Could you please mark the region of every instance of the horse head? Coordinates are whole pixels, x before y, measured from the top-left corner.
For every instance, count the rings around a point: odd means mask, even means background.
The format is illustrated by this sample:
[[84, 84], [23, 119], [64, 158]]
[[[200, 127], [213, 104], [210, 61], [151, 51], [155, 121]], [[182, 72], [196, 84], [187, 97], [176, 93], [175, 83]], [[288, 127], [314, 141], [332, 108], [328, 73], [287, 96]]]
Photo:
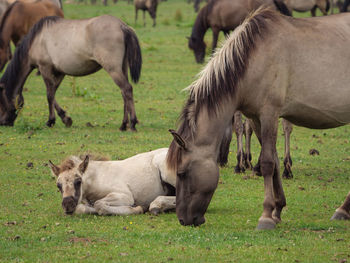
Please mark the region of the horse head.
[[64, 162], [59, 166], [54, 165], [50, 160], [49, 163], [53, 175], [57, 176], [57, 186], [62, 195], [62, 208], [64, 209], [64, 213], [70, 215], [74, 213], [78, 204], [82, 197], [82, 191], [83, 175], [88, 167], [89, 159], [88, 154], [83, 161], [78, 165], [74, 161], [69, 159]]
[[0, 83], [0, 125], [7, 126], [13, 126], [18, 114], [22, 108], [24, 104], [23, 96], [21, 94], [16, 96], [14, 100], [9, 100], [6, 94], [6, 91], [3, 83]]
[[181, 157], [175, 159], [177, 160], [176, 171], [176, 213], [181, 225], [190, 225], [199, 226], [205, 222], [204, 216], [218, 183], [219, 175], [219, 168], [217, 164], [217, 160], [208, 152], [204, 151], [199, 151], [194, 144], [186, 141], [178, 134], [174, 131], [170, 130], [174, 138], [173, 142], [180, 149]]
[[204, 61], [206, 46], [205, 42], [202, 40], [192, 36], [190, 37], [188, 37], [188, 47], [192, 50], [194, 51], [195, 58], [197, 63], [203, 63]]

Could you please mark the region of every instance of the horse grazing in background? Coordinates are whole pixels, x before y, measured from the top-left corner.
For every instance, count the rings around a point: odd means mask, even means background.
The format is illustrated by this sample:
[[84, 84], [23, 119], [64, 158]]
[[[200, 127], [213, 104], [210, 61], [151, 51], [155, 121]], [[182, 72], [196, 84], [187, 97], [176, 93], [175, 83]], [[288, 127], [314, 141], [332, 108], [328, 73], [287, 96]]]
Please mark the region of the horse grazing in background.
[[88, 154], [83, 160], [76, 156], [72, 156], [57, 166], [50, 161], [49, 164], [53, 175], [57, 177], [57, 186], [62, 195], [62, 206], [66, 214], [74, 214], [124, 215], [139, 214], [149, 211], [154, 214], [175, 209], [175, 185], [176, 175], [167, 169], [165, 160], [168, 149], [164, 148], [144, 153], [142, 153], [121, 161], [97, 161], [89, 160]]
[[[260, 162], [258, 162], [254, 168], [251, 162], [252, 158], [251, 151], [251, 138], [254, 128], [255, 130], [254, 123], [250, 119], [246, 119], [244, 123], [242, 121], [242, 115], [240, 111], [237, 111], [234, 116], [233, 127], [237, 140], [237, 152], [236, 156], [237, 160], [237, 164], [235, 167], [235, 173], [241, 173], [248, 169], [253, 170], [256, 175], [261, 176], [260, 169]], [[288, 121], [282, 118], [282, 125], [284, 136], [284, 170], [282, 176], [283, 178], [288, 179], [293, 178], [292, 167], [292, 161], [290, 151], [290, 137], [293, 129], [293, 125]], [[245, 136], [245, 148], [243, 145], [243, 136]]]
[[157, 26], [156, 25], [156, 15], [158, 3], [158, 0], [134, 0], [135, 12], [135, 24], [137, 23], [138, 13], [138, 11], [139, 9], [143, 11], [143, 16], [144, 26], [146, 26], [145, 15], [145, 11], [148, 11], [150, 15], [153, 20], [153, 27]]
[[78, 76], [88, 75], [104, 68], [120, 88], [124, 101], [124, 116], [120, 130], [126, 130], [130, 114], [131, 130], [136, 130], [135, 126], [137, 121], [133, 98], [133, 89], [128, 80], [128, 65], [132, 81], [137, 82], [140, 76], [142, 60], [139, 42], [134, 31], [119, 19], [108, 15], [79, 20], [67, 20], [57, 17], [46, 17], [39, 21], [26, 36], [16, 50], [14, 56], [0, 81], [3, 91], [0, 90], [0, 125], [13, 125], [17, 115], [17, 110], [22, 107], [24, 102], [22, 94], [23, 86], [28, 76], [34, 68], [38, 68], [46, 84], [49, 109], [49, 118], [46, 124], [50, 127], [55, 124], [55, 109], [65, 125], [69, 128], [72, 124], [72, 120], [59, 105], [55, 98], [56, 91], [65, 75]]
[[207, 30], [211, 28], [213, 33], [212, 50], [213, 52], [217, 45], [218, 38], [220, 31], [223, 31], [225, 35], [229, 34], [230, 30], [234, 30], [237, 26], [241, 24], [248, 14], [260, 7], [264, 5], [273, 7], [286, 15], [291, 15], [284, 3], [280, 0], [234, 0], [236, 1], [228, 0], [213, 0], [203, 7], [198, 14], [193, 27], [191, 36], [188, 39], [188, 45], [190, 49], [194, 51], [195, 58], [198, 63], [203, 63], [205, 55], [206, 45], [204, 41], [204, 36]]
[[18, 46], [23, 37], [28, 33], [32, 26], [42, 18], [48, 16], [57, 16], [64, 17], [62, 10], [50, 1], [46, 0], [41, 0], [34, 2], [27, 2], [17, 1], [10, 5], [4, 14], [1, 20], [0, 25], [0, 71], [2, 71], [5, 65], [11, 56], [8, 55], [11, 53], [10, 46], [11, 39], [15, 46]]
[[[350, 15], [340, 14], [322, 17], [296, 19], [281, 15], [269, 9], [258, 9], [237, 28], [214, 55], [202, 71], [197, 79], [189, 88], [190, 94], [181, 115], [180, 125], [177, 131], [171, 130], [174, 139], [168, 151], [167, 164], [169, 168], [177, 173], [176, 186], [176, 212], [181, 225], [199, 225], [205, 222], [204, 216], [218, 183], [219, 173], [219, 164], [224, 165], [227, 160], [230, 140], [227, 131], [232, 125], [232, 118], [238, 110], [253, 121], [256, 134], [261, 145], [260, 162], [260, 171], [264, 179], [265, 198], [263, 204], [263, 212], [258, 224], [258, 229], [272, 229], [281, 219], [282, 208], [287, 204], [279, 172], [279, 160], [277, 154], [276, 145], [279, 116], [296, 125], [317, 129], [333, 128], [350, 123], [350, 90], [348, 86], [350, 77], [347, 73], [350, 66], [350, 52], [344, 52], [350, 44]], [[344, 202], [335, 212], [332, 219], [350, 219], [350, 192]], [[323, 34], [326, 27], [328, 34]]]
[[291, 14], [293, 10], [299, 12], [304, 12], [311, 11], [312, 17], [316, 16], [316, 9], [319, 8], [323, 15], [327, 15], [328, 12], [330, 8], [330, 4], [329, 0], [284, 0], [284, 2], [288, 8]]

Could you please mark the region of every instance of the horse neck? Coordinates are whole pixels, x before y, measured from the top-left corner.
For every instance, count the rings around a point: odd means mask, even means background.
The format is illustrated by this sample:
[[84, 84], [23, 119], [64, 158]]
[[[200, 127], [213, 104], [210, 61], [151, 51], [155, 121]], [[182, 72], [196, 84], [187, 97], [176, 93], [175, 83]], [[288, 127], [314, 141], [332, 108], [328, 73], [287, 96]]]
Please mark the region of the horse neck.
[[200, 11], [195, 21], [192, 32], [191, 37], [194, 37], [198, 39], [203, 39], [206, 32], [209, 27], [208, 23], [207, 22], [207, 6], [204, 6]]
[[11, 26], [9, 26], [8, 20], [6, 17], [5, 21], [1, 21], [0, 30], [0, 42], [1, 42], [3, 46], [1, 48], [5, 49], [5, 53], [6, 52], [9, 45], [11, 39], [12, 31], [13, 31]]

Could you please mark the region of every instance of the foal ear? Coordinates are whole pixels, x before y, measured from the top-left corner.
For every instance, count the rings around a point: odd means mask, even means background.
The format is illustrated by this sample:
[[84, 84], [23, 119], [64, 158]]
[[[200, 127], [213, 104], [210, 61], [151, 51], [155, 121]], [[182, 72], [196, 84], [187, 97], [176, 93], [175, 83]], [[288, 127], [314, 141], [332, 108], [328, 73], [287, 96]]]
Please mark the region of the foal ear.
[[172, 135], [175, 141], [178, 145], [180, 147], [185, 150], [187, 150], [186, 145], [186, 143], [184, 139], [182, 139], [182, 138], [175, 130], [169, 129], [169, 131]]
[[52, 163], [50, 159], [49, 161], [49, 165], [53, 174], [57, 176], [59, 176], [60, 172], [60, 168]]
[[81, 173], [81, 174], [85, 173], [86, 170], [88, 166], [89, 160], [89, 155], [86, 155], [85, 159], [84, 160], [79, 166], [79, 168], [78, 168]]

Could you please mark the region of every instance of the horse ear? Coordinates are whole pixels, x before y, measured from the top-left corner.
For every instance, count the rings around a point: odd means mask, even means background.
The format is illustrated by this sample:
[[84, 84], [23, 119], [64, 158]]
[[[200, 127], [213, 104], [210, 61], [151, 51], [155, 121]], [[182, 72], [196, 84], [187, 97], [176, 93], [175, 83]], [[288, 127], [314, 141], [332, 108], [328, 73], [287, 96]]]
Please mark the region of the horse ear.
[[86, 155], [85, 159], [84, 160], [79, 166], [79, 168], [78, 168], [82, 175], [83, 174], [84, 174], [88, 166], [89, 160], [89, 155]]
[[185, 141], [175, 130], [169, 129], [169, 131], [172, 135], [175, 141], [178, 145], [180, 147], [185, 150], [187, 150], [186, 146], [186, 142]]
[[49, 165], [51, 169], [52, 173], [58, 177], [60, 173], [60, 168], [52, 163], [50, 159], [49, 161]]

